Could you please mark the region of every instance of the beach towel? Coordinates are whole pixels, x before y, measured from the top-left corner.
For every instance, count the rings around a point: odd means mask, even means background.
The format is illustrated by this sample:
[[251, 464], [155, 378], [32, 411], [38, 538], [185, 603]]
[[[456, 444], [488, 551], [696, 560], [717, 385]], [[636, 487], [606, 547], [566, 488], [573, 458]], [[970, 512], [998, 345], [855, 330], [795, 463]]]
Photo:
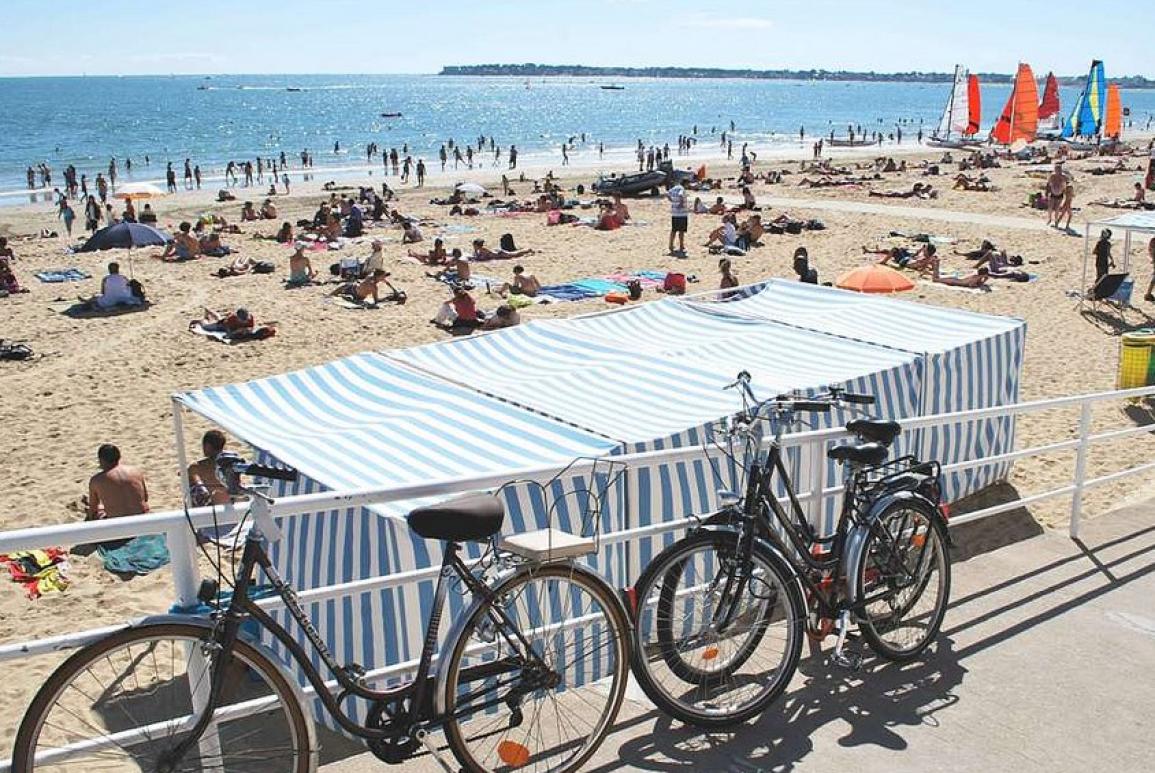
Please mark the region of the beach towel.
[[519, 309], [538, 304], [546, 304], [550, 302], [549, 298], [538, 296], [531, 297], [523, 295], [509, 294], [506, 300], [506, 304], [515, 309]]
[[132, 575], [145, 575], [169, 563], [170, 557], [163, 535], [146, 535], [131, 539], [124, 543], [116, 543], [115, 548], [105, 544], [99, 545], [97, 549], [103, 560], [105, 569], [112, 573]]
[[592, 277], [575, 280], [570, 284], [593, 293], [596, 296], [603, 296], [610, 293], [620, 292], [624, 293], [628, 290], [624, 285], [601, 278]]
[[480, 230], [478, 227], [466, 224], [448, 224], [441, 227], [439, 235], [443, 237], [447, 235], [460, 235], [476, 233]]
[[275, 330], [269, 326], [262, 326], [252, 330], [239, 331], [232, 333], [205, 329], [202, 323], [195, 322], [189, 326], [189, 332], [229, 345], [241, 342], [263, 340], [275, 335]]
[[35, 599], [47, 592], [63, 592], [71, 583], [68, 573], [69, 567], [67, 550], [60, 548], [48, 548], [40, 550], [20, 551], [7, 554], [0, 554], [0, 566], [7, 570], [12, 581], [22, 585], [29, 599]]
[[600, 294], [570, 283], [561, 284], [544, 286], [539, 291], [539, 296], [545, 296], [558, 301], [579, 301], [597, 297]]
[[91, 274], [75, 267], [68, 268], [42, 271], [34, 274], [41, 282], [50, 283], [58, 283], [83, 280], [91, 278]]
[[146, 300], [143, 304], [131, 305], [121, 305], [110, 308], [101, 308], [85, 302], [80, 302], [50, 305], [50, 308], [55, 312], [76, 319], [85, 319], [115, 316], [147, 310], [152, 304]]

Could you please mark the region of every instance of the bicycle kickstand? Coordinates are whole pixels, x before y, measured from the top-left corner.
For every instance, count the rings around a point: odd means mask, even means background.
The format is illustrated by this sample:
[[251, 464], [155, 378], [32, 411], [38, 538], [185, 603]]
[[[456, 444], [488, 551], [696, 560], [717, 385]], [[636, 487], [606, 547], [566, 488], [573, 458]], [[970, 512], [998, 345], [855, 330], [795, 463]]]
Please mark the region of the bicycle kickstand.
[[447, 773], [459, 773], [459, 768], [453, 766], [449, 763], [438, 749], [436, 745], [430, 737], [428, 731], [420, 729], [415, 732], [414, 736], [426, 749]]
[[862, 654], [846, 650], [846, 646], [850, 623], [850, 615], [849, 610], [843, 610], [840, 614], [839, 618], [837, 639], [831, 660], [836, 664], [855, 672], [861, 668], [863, 659]]

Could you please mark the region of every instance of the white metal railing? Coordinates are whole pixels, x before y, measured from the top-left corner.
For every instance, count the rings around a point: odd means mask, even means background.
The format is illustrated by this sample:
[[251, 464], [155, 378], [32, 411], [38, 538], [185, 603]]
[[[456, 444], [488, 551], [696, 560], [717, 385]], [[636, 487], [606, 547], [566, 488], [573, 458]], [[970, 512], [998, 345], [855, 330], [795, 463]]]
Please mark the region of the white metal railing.
[[[899, 420], [905, 431], [1074, 407], [1081, 409], [1076, 436], [1025, 449], [944, 465], [945, 473], [1052, 453], [1075, 451], [1073, 479], [1064, 485], [951, 518], [953, 526], [1062, 496], [1071, 496], [1069, 530], [1072, 537], [1078, 537], [1084, 492], [1090, 488], [1154, 469], [1153, 461], [1093, 478], [1086, 478], [1088, 449], [1093, 445], [1155, 432], [1155, 426], [1138, 426], [1091, 433], [1092, 406], [1100, 403], [1155, 396], [1155, 386], [1017, 403], [1019, 404]], [[154, 512], [143, 518], [126, 518], [50, 526], [0, 532], [0, 553], [39, 548], [46, 545], [95, 543], [152, 534], [165, 534], [171, 554], [176, 603], [187, 606], [195, 603], [199, 582], [192, 528], [239, 523], [248, 506], [243, 502], [222, 507]], [[437, 480], [426, 483], [338, 492], [321, 492], [277, 499], [268, 507], [271, 515], [278, 518], [495, 488], [515, 479], [546, 482], [561, 471], [562, 465], [531, 467], [465, 478]], [[429, 567], [301, 591], [298, 595], [301, 603], [312, 603], [436, 578], [440, 567]], [[0, 663], [82, 646], [123, 626], [111, 626], [0, 646]], [[850, 436], [842, 427], [791, 434], [783, 439], [783, 447], [810, 449], [810, 459], [821, 459], [826, 444]], [[698, 446], [613, 457], [615, 462], [640, 466], [699, 460], [706, 452]], [[603, 544], [617, 544], [684, 528], [690, 518], [607, 533], [600, 538]], [[825, 464], [816, 464], [810, 490], [797, 493], [799, 501], [816, 507], [842, 492], [842, 485], [826, 486]], [[374, 681], [395, 677], [412, 669], [412, 663], [403, 663], [373, 671], [369, 676]], [[589, 472], [594, 460], [572, 464], [570, 472]], [[284, 606], [278, 597], [258, 602], [267, 609]], [[0, 772], [7, 769], [6, 762], [0, 762]]]

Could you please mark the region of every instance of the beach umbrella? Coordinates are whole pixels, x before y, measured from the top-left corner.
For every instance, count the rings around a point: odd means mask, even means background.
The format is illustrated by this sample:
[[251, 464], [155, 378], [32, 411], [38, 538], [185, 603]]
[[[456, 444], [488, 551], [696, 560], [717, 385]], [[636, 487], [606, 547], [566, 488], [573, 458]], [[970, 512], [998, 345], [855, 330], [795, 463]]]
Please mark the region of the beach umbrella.
[[456, 187], [457, 190], [468, 195], [482, 196], [486, 193], [486, 189], [481, 185], [474, 183], [459, 183]]
[[114, 194], [115, 198], [130, 200], [158, 198], [167, 195], [165, 191], [157, 186], [150, 183], [138, 182], [126, 184], [120, 187]]
[[840, 276], [835, 283], [839, 288], [866, 293], [890, 293], [907, 291], [913, 289], [914, 285], [906, 276], [887, 266], [878, 264], [872, 264], [854, 269]]
[[78, 251], [87, 252], [117, 248], [127, 248], [149, 246], [162, 246], [171, 241], [171, 237], [165, 232], [147, 225], [128, 222], [122, 222], [101, 229], [95, 232]]

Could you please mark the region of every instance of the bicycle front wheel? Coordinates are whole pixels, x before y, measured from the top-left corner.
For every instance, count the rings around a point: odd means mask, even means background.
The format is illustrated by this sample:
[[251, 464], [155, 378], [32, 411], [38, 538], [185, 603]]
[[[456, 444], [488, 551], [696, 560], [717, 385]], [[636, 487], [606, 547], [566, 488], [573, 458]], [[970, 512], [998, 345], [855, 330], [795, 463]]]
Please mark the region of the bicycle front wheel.
[[449, 656], [446, 701], [446, 733], [451, 749], [465, 770], [471, 773], [520, 769], [553, 773], [576, 771], [594, 753], [610, 729], [623, 700], [628, 674], [629, 618], [613, 590], [593, 572], [570, 564], [551, 564], [519, 572], [494, 589], [497, 608], [482, 606], [467, 624]]
[[860, 629], [866, 641], [879, 656], [892, 661], [910, 660], [927, 648], [941, 627], [949, 601], [950, 581], [950, 562], [946, 528], [928, 504], [912, 501], [899, 501], [886, 508], [873, 524], [862, 548], [864, 556], [860, 564], [859, 589]]
[[637, 603], [633, 660], [634, 673], [647, 696], [662, 710], [681, 721], [707, 728], [723, 727], [745, 721], [765, 710], [787, 687], [797, 667], [803, 634], [804, 608], [798, 587], [788, 566], [770, 551], [755, 543], [749, 556], [741, 553], [736, 534], [704, 531], [675, 543], [652, 560], [635, 587]]
[[13, 773], [141, 771], [244, 773], [306, 773], [315, 769], [311, 726], [282, 671], [254, 648], [240, 640], [236, 643], [220, 700], [210, 726], [179, 760], [172, 754], [198, 720], [219, 660], [210, 629], [176, 622], [128, 628], [84, 648], [65, 660], [37, 693], [20, 726], [13, 751]]

